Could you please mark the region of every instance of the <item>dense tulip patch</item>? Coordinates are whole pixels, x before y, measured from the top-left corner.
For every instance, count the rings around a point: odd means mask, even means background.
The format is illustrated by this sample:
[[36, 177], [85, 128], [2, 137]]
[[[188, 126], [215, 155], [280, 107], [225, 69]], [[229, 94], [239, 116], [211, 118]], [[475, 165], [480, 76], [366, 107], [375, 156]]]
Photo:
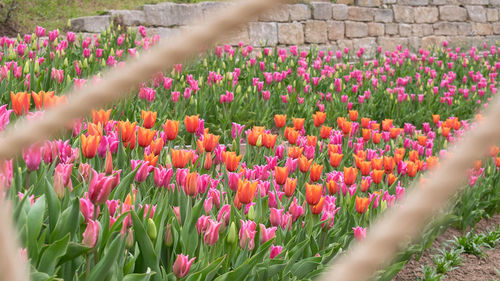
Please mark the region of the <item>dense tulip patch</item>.
[[[364, 60], [362, 51], [300, 51], [295, 47], [258, 50], [242, 45], [217, 47], [195, 63], [175, 66], [170, 73], [157, 73], [152, 80], [140, 85], [133, 96], [109, 108], [92, 110], [91, 116], [77, 120], [61, 138], [34, 145], [24, 150], [21, 157], [0, 162], [0, 180], [4, 196], [10, 200], [23, 249], [22, 254], [29, 262], [34, 281], [55, 278], [82, 280], [259, 280], [310, 279], [319, 274], [327, 263], [355, 240], [364, 240], [367, 229], [378, 215], [397, 204], [413, 180], [426, 181], [425, 171], [434, 169], [447, 154], [447, 148], [482, 119], [480, 112], [496, 93], [500, 68], [500, 47], [486, 45], [468, 50], [452, 49], [445, 45], [433, 51], [420, 50], [415, 54], [401, 48], [383, 54], [379, 48], [375, 60]], [[137, 35], [133, 31], [109, 30], [98, 36], [83, 39], [70, 31], [62, 38], [58, 32], [37, 28], [36, 33], [15, 39], [0, 38], [0, 118], [0, 129], [19, 118], [40, 119], [45, 109], [67, 101], [64, 91], [90, 83], [98, 83], [105, 67], [122, 68], [126, 57], [139, 57], [160, 39], [147, 37], [142, 27]], [[482, 217], [500, 211], [499, 148], [494, 146], [486, 160], [476, 162], [468, 174], [467, 186], [445, 218], [427, 230], [423, 242], [402, 253], [395, 264], [379, 274], [380, 279], [390, 278], [414, 252], [420, 251], [442, 226], [455, 222], [464, 228]]]

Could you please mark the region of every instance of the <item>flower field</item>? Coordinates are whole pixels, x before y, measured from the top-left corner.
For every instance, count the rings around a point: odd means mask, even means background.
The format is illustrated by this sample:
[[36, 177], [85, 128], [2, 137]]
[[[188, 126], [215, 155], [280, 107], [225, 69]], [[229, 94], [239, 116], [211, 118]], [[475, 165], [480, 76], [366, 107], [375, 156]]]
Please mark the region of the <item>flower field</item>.
[[[0, 184], [3, 196], [9, 199], [22, 246], [22, 254], [29, 263], [33, 280], [308, 280], [320, 274], [328, 262], [341, 253], [354, 241], [363, 239], [371, 223], [385, 210], [397, 204], [413, 181], [426, 181], [425, 171], [434, 169], [447, 154], [447, 149], [482, 118], [481, 112], [497, 92], [500, 68], [500, 47], [485, 44], [469, 50], [450, 48], [445, 43], [433, 50], [420, 50], [414, 54], [405, 48], [384, 52], [379, 49], [375, 59], [364, 59], [364, 50], [328, 51], [274, 48], [258, 50], [246, 45], [216, 47], [193, 63], [175, 66], [171, 71], [160, 73], [131, 92], [131, 97], [108, 108], [95, 108], [90, 116], [73, 122], [57, 139], [34, 145], [24, 150], [21, 157], [0, 162]], [[100, 73], [108, 67], [121, 68], [129, 57], [139, 57], [158, 41], [158, 37], [147, 37], [144, 27], [137, 30], [108, 29], [99, 36], [84, 38], [71, 32], [64, 34], [37, 27], [35, 34], [0, 39], [0, 130], [21, 117], [39, 119], [46, 109], [66, 101], [65, 92], [89, 83], [99, 83]], [[378, 274], [379, 279], [388, 280], [403, 266], [411, 254], [422, 251], [442, 228], [452, 223], [464, 229], [483, 217], [500, 212], [500, 149], [494, 146], [485, 160], [476, 162], [469, 172], [467, 185], [446, 214], [425, 231], [423, 239], [401, 254], [393, 265]]]

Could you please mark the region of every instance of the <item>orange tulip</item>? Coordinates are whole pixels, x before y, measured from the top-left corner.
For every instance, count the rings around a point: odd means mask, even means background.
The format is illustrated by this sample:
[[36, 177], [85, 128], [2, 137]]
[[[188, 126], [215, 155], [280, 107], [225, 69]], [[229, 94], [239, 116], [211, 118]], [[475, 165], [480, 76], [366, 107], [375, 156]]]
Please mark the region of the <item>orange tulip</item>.
[[385, 173], [384, 170], [374, 169], [371, 176], [372, 179], [375, 184], [379, 184], [382, 180], [384, 173]]
[[[185, 116], [184, 123], [186, 129], [189, 133], [193, 133], [197, 131], [199, 126], [199, 115], [193, 115], [191, 116]], [[178, 124], [177, 127], [178, 129]]]
[[322, 195], [318, 203], [312, 207], [312, 214], [314, 214], [316, 215], [321, 213], [324, 207], [325, 196], [324, 198]]
[[293, 129], [289, 129], [287, 135], [285, 136], [290, 144], [296, 144], [297, 140], [299, 136], [299, 132], [297, 130]]
[[369, 161], [360, 161], [360, 168], [359, 166], [360, 171], [363, 176], [368, 176], [370, 174], [371, 168], [371, 162]]
[[433, 123], [436, 124], [440, 121], [440, 115], [435, 114], [437, 115], [432, 115]]
[[497, 157], [495, 158], [496, 162], [496, 166], [497, 168], [500, 167], [500, 157]]
[[97, 124], [100, 123], [104, 126], [106, 125], [109, 120], [111, 112], [111, 109], [105, 111], [102, 109], [98, 110], [100, 111], [93, 110], [91, 111], [93, 122], [93, 123]]
[[303, 118], [292, 118], [293, 124], [294, 129], [298, 131], [302, 130], [303, 128], [305, 119]]
[[440, 128], [442, 128], [442, 135], [445, 137], [449, 137], [451, 129], [451, 128], [444, 125]]
[[391, 173], [387, 175], [387, 181], [389, 186], [393, 184], [397, 179], [397, 177], [392, 173]]
[[363, 150], [359, 150], [356, 152], [356, 156], [360, 158], [360, 160], [366, 160], [367, 155], [367, 151]]
[[492, 157], [496, 157], [498, 154], [500, 150], [500, 148], [497, 146], [494, 145], [490, 147], [490, 156]]
[[[325, 112], [317, 111], [314, 115], [313, 113], [313, 118], [314, 126], [317, 127], [321, 126], [325, 121], [326, 119], [326, 114]], [[295, 122], [294, 125], [295, 127]]]
[[281, 128], [285, 126], [286, 125], [286, 121], [287, 115], [282, 115], [276, 114], [274, 117], [274, 119], [276, 127]]
[[292, 147], [288, 147], [288, 156], [293, 159], [297, 159], [298, 158], [302, 155], [304, 148], [302, 147], [294, 146], [290, 146]]
[[220, 136], [218, 136], [208, 133], [210, 134], [205, 134], [203, 140], [203, 146], [205, 151], [208, 152], [213, 152], [218, 143]]
[[349, 135], [351, 132], [352, 126], [352, 122], [346, 121], [344, 123], [343, 121], [342, 127], [343, 128], [341, 128], [344, 135], [345, 136]]
[[367, 141], [371, 139], [371, 133], [372, 133], [371, 129], [368, 129], [362, 128], [362, 136], [364, 141]]
[[159, 137], [157, 139], [152, 141], [150, 144], [150, 149], [155, 155], [159, 155], [164, 146], [164, 143], [163, 138]]
[[322, 185], [314, 185], [316, 184], [311, 185], [307, 183], [305, 184], [306, 194], [306, 200], [309, 205], [313, 206], [319, 203], [320, 200], [323, 192], [323, 188]]
[[399, 135], [401, 131], [401, 129], [399, 128], [391, 127], [393, 128], [389, 128], [390, 138], [392, 139], [396, 139]]
[[113, 168], [113, 164], [112, 155], [110, 151], [108, 150], [106, 155], [105, 164], [105, 169], [104, 167], [105, 173], [106, 175], [110, 175], [112, 174], [114, 169]]
[[317, 136], [308, 136], [310, 135], [306, 136], [307, 141], [307, 145], [309, 146], [313, 146], [315, 147], [317, 143]]
[[141, 113], [141, 119], [143, 119], [143, 127], [150, 129], [150, 128], [154, 127], [156, 120], [157, 116], [157, 112], [147, 111], [142, 110]]
[[405, 153], [405, 148], [396, 148], [394, 157], [395, 163], [399, 163], [404, 157]]
[[361, 124], [362, 128], [368, 129], [371, 119], [366, 117], [362, 117], [364, 118], [361, 118]]
[[320, 130], [320, 136], [322, 139], [326, 139], [329, 138], [330, 135], [332, 130], [332, 127], [324, 126], [322, 126]]
[[476, 171], [480, 169], [482, 165], [482, 161], [481, 160], [477, 160], [475, 162], [474, 160], [474, 165], [473, 167], [475, 171], [476, 169]]
[[197, 172], [188, 172], [186, 178], [186, 180], [185, 191], [187, 195], [194, 197], [198, 194], [198, 183], [197, 185], [198, 176]]
[[167, 119], [164, 124], [163, 127], [167, 140], [173, 140], [177, 137], [178, 133], [179, 125], [179, 121], [169, 120]]
[[31, 95], [26, 92], [19, 92], [15, 94], [11, 91], [11, 98], [12, 106], [13, 110], [16, 115], [21, 115], [29, 112]]
[[159, 155], [155, 155], [152, 151], [150, 154], [144, 153], [144, 160], [149, 162], [149, 165], [153, 166], [157, 166], [158, 156]]
[[101, 136], [103, 136], [103, 130], [102, 125], [101, 123], [97, 124], [93, 123], [87, 123], [87, 131], [88, 135]]
[[386, 119], [382, 121], [382, 127], [383, 131], [389, 131], [393, 126], [393, 120], [391, 119]]
[[262, 133], [262, 142], [263, 146], [269, 149], [275, 148], [274, 147], [278, 136], [274, 134], [268, 134], [264, 133], [263, 135]]
[[136, 126], [137, 122], [131, 123], [128, 121], [119, 121], [119, 123], [118, 123], [121, 136], [122, 142], [126, 143], [132, 141], [130, 140], [134, 139], [136, 128]]
[[334, 153], [329, 153], [329, 157], [330, 163], [332, 167], [337, 168], [340, 164], [342, 160], [343, 154], [338, 154], [340, 153], [332, 152]]
[[237, 157], [236, 152], [227, 152], [223, 151], [223, 159], [226, 166], [226, 169], [230, 172], [235, 172], [237, 169], [239, 165], [242, 155], [238, 156]]
[[90, 159], [96, 156], [98, 146], [100, 142], [101, 138], [100, 136], [96, 136], [90, 135], [88, 137], [82, 134], [81, 137], [82, 149], [82, 153], [85, 158]]
[[208, 152], [205, 157], [204, 168], [206, 170], [210, 170], [212, 166], [212, 153]]
[[256, 181], [252, 181], [242, 180], [240, 179], [238, 184], [238, 188], [237, 195], [239, 201], [243, 204], [248, 204], [252, 202], [257, 188], [257, 183]]
[[287, 166], [283, 167], [276, 166], [275, 169], [275, 177], [276, 183], [279, 185], [284, 185], [288, 177], [288, 168]]
[[328, 147], [328, 154], [334, 153], [338, 153], [339, 151], [339, 146], [337, 145], [332, 144], [328, 144], [327, 149]]
[[368, 209], [370, 202], [369, 198], [364, 197], [360, 197], [356, 196], [355, 207], [357, 212], [360, 214], [364, 213]]
[[54, 91], [44, 92], [46, 91], [40, 91], [36, 93], [32, 91], [31, 95], [32, 95], [35, 106], [37, 110], [39, 110], [43, 108], [47, 108], [54, 104], [54, 100], [53, 102], [54, 95]]
[[380, 124], [376, 122], [374, 122], [370, 124], [371, 129], [375, 131], [379, 131], [380, 129]]
[[137, 135], [138, 140], [138, 144], [142, 147], [146, 147], [150, 145], [153, 139], [156, 134], [156, 130], [152, 130], [141, 127], [139, 127], [138, 130], [138, 137]]
[[372, 168], [372, 169], [381, 170], [383, 169], [383, 159], [381, 158], [372, 158], [371, 162]]
[[344, 167], [344, 183], [348, 186], [352, 185], [356, 180], [358, 172], [358, 170], [354, 167]]
[[297, 179], [289, 178], [287, 178], [285, 183], [283, 187], [283, 190], [285, 194], [285, 196], [289, 197], [293, 196], [295, 189], [296, 189]]
[[439, 158], [435, 156], [429, 156], [426, 160], [427, 169], [432, 169], [433, 167], [437, 167], [439, 163]]
[[372, 137], [372, 140], [374, 144], [379, 144], [381, 139], [382, 135], [381, 133], [374, 133]]
[[390, 173], [394, 170], [395, 166], [395, 162], [393, 157], [383, 156], [384, 169], [387, 174]]
[[342, 128], [344, 123], [348, 121], [347, 120], [345, 117], [339, 117], [341, 116], [337, 117], [337, 122], [338, 128], [342, 129], [340, 128]]
[[314, 182], [318, 181], [321, 177], [322, 171], [324, 166], [319, 164], [313, 163], [310, 170], [310, 179], [313, 183]]
[[307, 173], [312, 165], [313, 159], [308, 160], [306, 156], [301, 155], [299, 158], [298, 162], [299, 170], [303, 173]]
[[327, 182], [327, 188], [330, 195], [332, 195], [336, 194], [339, 190], [339, 185], [336, 181], [332, 180], [331, 180]]
[[360, 188], [362, 192], [367, 192], [370, 187], [370, 185], [371, 183], [369, 179], [362, 179], [361, 182]]
[[172, 165], [176, 168], [182, 168], [186, 167], [186, 166], [192, 157], [192, 152], [185, 150], [179, 150], [171, 149], [171, 151]]
[[407, 175], [412, 178], [415, 177], [418, 171], [418, 165], [417, 165], [413, 162], [409, 161], [411, 162], [407, 162]]
[[417, 138], [418, 142], [421, 146], [425, 146], [427, 142], [427, 136], [423, 135], [419, 135]]
[[352, 122], [357, 121], [358, 117], [358, 111], [356, 110], [349, 110], [349, 117]]
[[260, 136], [261, 141], [262, 139], [262, 134], [264, 133], [265, 127], [258, 126], [254, 126], [250, 132], [247, 138], [249, 145], [256, 146]]
[[416, 162], [419, 158], [419, 156], [418, 151], [414, 150], [411, 150], [409, 153], [409, 160], [413, 162]]

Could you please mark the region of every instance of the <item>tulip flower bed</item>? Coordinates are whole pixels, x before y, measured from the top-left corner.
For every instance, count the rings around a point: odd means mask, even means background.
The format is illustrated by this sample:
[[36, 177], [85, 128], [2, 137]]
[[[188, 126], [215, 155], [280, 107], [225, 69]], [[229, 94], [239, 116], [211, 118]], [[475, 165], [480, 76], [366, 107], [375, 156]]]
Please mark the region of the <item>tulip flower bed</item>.
[[[486, 45], [468, 50], [442, 48], [432, 51], [421, 50], [415, 55], [400, 48], [391, 52], [378, 52], [374, 60], [363, 60], [363, 50], [335, 52], [265, 49], [258, 53], [251, 46], [217, 47], [195, 63], [175, 66], [170, 73], [159, 73], [150, 81], [141, 85], [131, 98], [122, 101], [107, 109], [95, 109], [90, 117], [77, 120], [60, 139], [37, 144], [25, 149], [21, 157], [1, 162], [0, 181], [4, 196], [10, 200], [25, 258], [29, 261], [33, 280], [177, 280], [257, 280], [312, 279], [353, 241], [363, 239], [369, 226], [384, 210], [397, 204], [413, 180], [426, 181], [424, 172], [438, 166], [449, 144], [457, 141], [482, 116], [478, 113], [496, 93], [500, 64], [499, 47]], [[36, 33], [16, 40], [0, 38], [0, 102], [1, 129], [22, 116], [32, 119], [42, 116], [45, 109], [66, 101], [65, 91], [91, 82], [99, 83], [99, 72], [106, 67], [123, 67], [125, 57], [138, 57], [157, 41], [158, 37], [148, 38], [141, 27], [137, 36], [133, 31], [109, 30], [97, 37], [83, 40], [71, 32], [61, 38], [56, 30], [50, 32], [37, 28]], [[492, 147], [488, 159], [475, 162], [465, 191], [457, 197], [446, 223], [454, 222], [463, 228], [473, 224], [482, 217], [499, 211], [500, 180], [498, 147]], [[422, 250], [445, 223], [440, 220], [427, 230], [422, 241], [400, 256], [398, 262], [378, 275], [384, 280], [393, 276], [411, 254]], [[349, 64], [349, 56], [358, 56], [357, 62]]]

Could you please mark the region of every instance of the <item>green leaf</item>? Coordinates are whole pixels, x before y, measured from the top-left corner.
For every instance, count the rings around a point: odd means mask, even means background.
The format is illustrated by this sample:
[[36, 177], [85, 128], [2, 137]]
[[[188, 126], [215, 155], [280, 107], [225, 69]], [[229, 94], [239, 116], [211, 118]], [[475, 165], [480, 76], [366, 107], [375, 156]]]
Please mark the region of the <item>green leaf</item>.
[[69, 237], [69, 233], [61, 239], [57, 241], [52, 244], [45, 250], [40, 259], [40, 263], [38, 267], [38, 271], [44, 272], [50, 275], [54, 274], [55, 268], [58, 263], [59, 259], [66, 253], [68, 247]]
[[55, 229], [60, 213], [60, 202], [57, 197], [48, 178], [46, 178], [45, 193], [47, 200], [48, 209], [49, 213], [49, 227], [51, 232]]
[[38, 237], [42, 228], [44, 213], [45, 215], [45, 197], [41, 196], [35, 203], [28, 213], [27, 218], [27, 227], [26, 244], [28, 249], [28, 253], [30, 253], [30, 258], [34, 260], [38, 258], [39, 250], [37, 244]]
[[[138, 243], [144, 260], [144, 264], [152, 267], [155, 272], [160, 272], [158, 262], [158, 258], [154, 250], [152, 241], [150, 239], [143, 224], [137, 215], [136, 211], [132, 211], [131, 214], [133, 224], [134, 232], [134, 236]], [[157, 279], [159, 275], [156, 275], [154, 279]]]
[[291, 268], [291, 272], [300, 279], [304, 278], [305, 277], [311, 272], [317, 268], [321, 263], [321, 257], [309, 257], [298, 262]]
[[93, 249], [89, 247], [82, 244], [73, 242], [69, 242], [67, 250], [65, 255], [61, 257], [59, 264], [63, 264], [64, 263], [72, 260], [91, 251]]
[[152, 271], [148, 268], [147, 272], [145, 273], [139, 274], [137, 273], [133, 274], [129, 274], [124, 277], [123, 281], [147, 281], [149, 280], [151, 276], [155, 274], [155, 272], [150, 272]]
[[49, 281], [54, 280], [54, 277], [52, 277], [47, 274], [43, 272], [32, 272], [31, 275], [31, 280], [36, 281]]
[[74, 237], [78, 226], [80, 210], [79, 199], [74, 197], [71, 207], [64, 210], [54, 230], [51, 235], [51, 242], [61, 238], [65, 233], [70, 233], [70, 237]]
[[139, 166], [134, 170], [132, 171], [122, 179], [118, 185], [111, 193], [109, 197], [111, 199], [113, 198], [118, 199], [122, 199], [124, 198], [127, 191], [132, 183], [137, 172], [139, 168]]
[[106, 254], [103, 255], [101, 259], [92, 270], [89, 276], [88, 281], [98, 281], [105, 280], [108, 274], [111, 272], [113, 263], [115, 262], [120, 254], [123, 254], [124, 241], [119, 234], [111, 243]]
[[205, 280], [209, 281], [213, 279], [213, 277], [219, 269], [226, 256], [222, 256], [217, 259], [211, 263], [201, 270], [194, 273], [189, 274], [189, 275], [186, 280], [187, 281], [198, 281]]

